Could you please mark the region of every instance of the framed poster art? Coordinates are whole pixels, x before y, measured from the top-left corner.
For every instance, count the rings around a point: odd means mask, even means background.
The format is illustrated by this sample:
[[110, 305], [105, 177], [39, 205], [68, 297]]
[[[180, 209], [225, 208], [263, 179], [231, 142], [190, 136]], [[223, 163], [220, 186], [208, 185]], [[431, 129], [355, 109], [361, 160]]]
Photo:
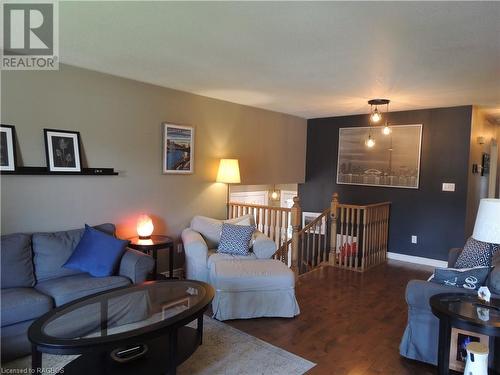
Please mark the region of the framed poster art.
[[80, 132], [73, 131], [50, 129], [44, 129], [45, 146], [46, 154], [47, 166], [50, 172], [81, 172]]
[[[387, 135], [382, 132], [383, 127], [352, 127], [339, 129], [338, 159], [336, 183], [341, 184], [418, 189], [419, 185], [420, 165], [422, 138], [422, 124], [400, 125], [390, 126], [390, 131]], [[375, 141], [374, 145], [370, 148], [364, 143], [369, 137]]]
[[0, 171], [16, 171], [16, 153], [15, 148], [16, 144], [15, 137], [15, 127], [11, 125], [0, 124]]
[[194, 167], [194, 128], [189, 126], [184, 126], [168, 123], [163, 123], [163, 174], [189, 174], [193, 173]]

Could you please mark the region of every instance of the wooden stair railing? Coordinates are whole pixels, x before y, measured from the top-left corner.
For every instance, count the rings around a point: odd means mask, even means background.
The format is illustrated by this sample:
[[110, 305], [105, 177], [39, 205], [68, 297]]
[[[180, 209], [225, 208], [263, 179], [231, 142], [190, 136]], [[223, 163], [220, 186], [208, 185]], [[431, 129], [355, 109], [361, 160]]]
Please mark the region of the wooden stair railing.
[[292, 208], [275, 207], [234, 202], [229, 202], [229, 217], [232, 218], [247, 214], [253, 214], [258, 229], [275, 241], [278, 250], [272, 257], [281, 261], [291, 267], [295, 274], [299, 275], [326, 264], [361, 272], [385, 261], [387, 257], [390, 202], [386, 202], [367, 205], [356, 205], [339, 203], [338, 194], [334, 192], [329, 209], [325, 209], [319, 216], [302, 228], [302, 211], [299, 198], [294, 196]]
[[331, 243], [331, 248], [330, 263], [335, 266], [362, 272], [385, 261], [387, 258], [389, 227], [390, 202], [385, 202], [367, 205], [362, 205], [342, 204], [338, 202], [338, 195], [334, 194], [331, 205], [332, 219], [332, 233], [337, 233], [336, 240], [332, 238]]
[[299, 197], [295, 197], [292, 209], [292, 228], [293, 228], [291, 249], [292, 259], [292, 269], [299, 275], [325, 264], [357, 271], [363, 271], [385, 261], [387, 257], [389, 212], [390, 202], [386, 202], [368, 205], [339, 204], [338, 194], [334, 192], [329, 208], [323, 211], [320, 216], [301, 229], [301, 210]]
[[248, 214], [253, 215], [256, 223], [256, 229], [262, 232], [274, 241], [278, 249], [272, 258], [278, 259], [289, 266], [289, 254], [291, 247], [291, 222], [290, 218], [291, 208], [268, 206], [251, 204], [236, 202], [229, 202], [229, 218], [233, 218]]

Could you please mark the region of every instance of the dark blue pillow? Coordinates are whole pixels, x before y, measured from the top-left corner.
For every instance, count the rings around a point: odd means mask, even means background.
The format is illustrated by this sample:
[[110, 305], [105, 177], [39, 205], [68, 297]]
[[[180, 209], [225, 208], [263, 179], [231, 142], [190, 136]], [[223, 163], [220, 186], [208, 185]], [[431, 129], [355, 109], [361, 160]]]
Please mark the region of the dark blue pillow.
[[72, 254], [63, 267], [82, 271], [96, 277], [104, 277], [112, 275], [117, 267], [125, 248], [128, 244], [128, 240], [119, 240], [112, 236], [85, 225], [85, 231], [80, 241]]
[[475, 267], [473, 268], [464, 268], [460, 269], [452, 268], [436, 268], [433, 276], [428, 280], [435, 283], [467, 289], [476, 290], [485, 285], [488, 276], [490, 271], [490, 267]]

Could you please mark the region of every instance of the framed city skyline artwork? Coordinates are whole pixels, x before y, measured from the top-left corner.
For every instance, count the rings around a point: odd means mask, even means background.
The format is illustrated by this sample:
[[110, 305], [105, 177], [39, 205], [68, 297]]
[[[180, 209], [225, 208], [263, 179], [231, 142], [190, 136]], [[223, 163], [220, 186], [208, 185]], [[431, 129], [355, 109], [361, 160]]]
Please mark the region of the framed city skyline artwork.
[[189, 126], [184, 126], [167, 123], [164, 123], [163, 150], [163, 174], [188, 174], [193, 173], [194, 163], [194, 128]]
[[[389, 127], [392, 131], [388, 134], [384, 134], [381, 126], [340, 128], [339, 135], [337, 172], [336, 180], [337, 184], [344, 184], [419, 189], [420, 162], [422, 138], [422, 123], [412, 125], [397, 125]], [[375, 142], [373, 147], [366, 146], [365, 142], [370, 135]]]

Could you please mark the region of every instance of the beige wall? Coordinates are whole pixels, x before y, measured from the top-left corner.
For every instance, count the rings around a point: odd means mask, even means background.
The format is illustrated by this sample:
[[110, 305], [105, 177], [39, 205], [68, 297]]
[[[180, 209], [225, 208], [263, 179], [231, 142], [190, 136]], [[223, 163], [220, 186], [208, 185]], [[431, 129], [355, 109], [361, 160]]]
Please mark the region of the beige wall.
[[[64, 65], [59, 72], [2, 72], [2, 123], [15, 125], [24, 166], [45, 166], [43, 127], [80, 131], [84, 155], [89, 167], [113, 167], [121, 173], [118, 177], [70, 176], [1, 176], [1, 232], [6, 233], [21, 231], [48, 231], [82, 227], [84, 223], [95, 224], [106, 222], [116, 222], [119, 236], [126, 237], [134, 235], [135, 219], [140, 212], [153, 214], [157, 232], [177, 236], [195, 213], [222, 218], [225, 214], [226, 186], [214, 183], [219, 158], [228, 157], [239, 158], [243, 184], [299, 183], [304, 181], [306, 137], [306, 120], [297, 117], [217, 100]], [[163, 175], [161, 166], [162, 150], [162, 133], [160, 124], [164, 121], [195, 126], [195, 173], [191, 175]]]
[[[472, 113], [469, 163], [467, 200], [466, 229], [466, 237], [472, 234], [480, 198], [488, 198], [488, 191], [489, 175], [481, 176], [481, 173], [472, 173], [472, 165], [477, 164], [480, 168], [482, 161], [482, 157], [483, 153], [492, 153], [490, 151], [493, 140], [498, 139], [499, 130], [499, 126], [488, 119], [484, 109], [478, 106], [474, 106]], [[479, 144], [477, 138], [484, 137], [484, 144]]]

